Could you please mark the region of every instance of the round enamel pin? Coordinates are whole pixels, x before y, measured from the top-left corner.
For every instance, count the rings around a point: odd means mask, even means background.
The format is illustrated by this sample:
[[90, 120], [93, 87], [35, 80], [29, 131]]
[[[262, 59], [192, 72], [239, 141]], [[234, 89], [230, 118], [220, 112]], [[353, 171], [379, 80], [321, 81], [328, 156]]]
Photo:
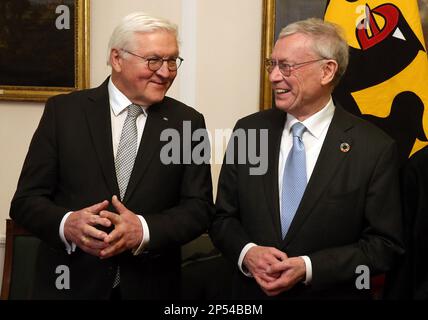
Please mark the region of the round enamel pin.
[[346, 153], [350, 151], [351, 148], [349, 144], [345, 142], [340, 144], [340, 148], [341, 152], [342, 152]]

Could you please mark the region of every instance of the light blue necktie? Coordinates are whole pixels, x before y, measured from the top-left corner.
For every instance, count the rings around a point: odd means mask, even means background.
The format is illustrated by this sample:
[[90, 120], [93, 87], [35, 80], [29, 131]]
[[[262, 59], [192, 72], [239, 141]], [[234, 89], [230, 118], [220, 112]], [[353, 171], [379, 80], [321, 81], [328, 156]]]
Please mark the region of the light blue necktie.
[[283, 172], [282, 189], [281, 227], [283, 239], [288, 231], [299, 205], [307, 184], [305, 147], [302, 140], [302, 136], [306, 128], [302, 123], [298, 122], [291, 127], [293, 138], [293, 145], [288, 155]]

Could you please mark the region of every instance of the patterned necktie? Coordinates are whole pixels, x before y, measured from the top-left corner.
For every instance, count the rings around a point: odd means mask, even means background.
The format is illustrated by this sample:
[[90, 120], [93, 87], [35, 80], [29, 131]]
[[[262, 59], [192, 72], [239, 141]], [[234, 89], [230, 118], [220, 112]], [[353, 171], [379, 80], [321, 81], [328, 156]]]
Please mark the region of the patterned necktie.
[[137, 141], [138, 137], [136, 121], [137, 117], [142, 113], [142, 107], [132, 104], [127, 107], [127, 115], [122, 130], [115, 162], [116, 173], [120, 194], [121, 201], [123, 200], [133, 168], [137, 151]]
[[283, 173], [282, 192], [281, 228], [283, 239], [288, 231], [299, 205], [307, 184], [305, 147], [302, 140], [302, 136], [306, 128], [302, 123], [299, 122], [292, 125], [293, 145], [287, 158]]
[[[138, 135], [136, 122], [137, 118], [142, 112], [142, 107], [132, 104], [127, 107], [127, 115], [122, 130], [118, 148], [115, 161], [116, 174], [120, 193], [120, 199], [123, 200], [133, 168], [137, 151], [137, 143]], [[120, 284], [120, 267], [118, 266], [112, 287], [115, 288]]]

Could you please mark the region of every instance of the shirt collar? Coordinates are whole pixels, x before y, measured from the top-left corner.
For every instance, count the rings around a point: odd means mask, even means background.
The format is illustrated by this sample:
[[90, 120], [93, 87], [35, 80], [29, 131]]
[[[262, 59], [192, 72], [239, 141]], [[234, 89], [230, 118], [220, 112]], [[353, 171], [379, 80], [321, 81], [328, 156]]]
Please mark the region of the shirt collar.
[[[332, 99], [331, 97], [326, 106], [319, 111], [303, 121], [302, 123], [304, 124], [308, 132], [317, 139], [319, 139], [326, 126], [328, 126], [332, 119], [334, 114], [335, 106]], [[291, 128], [295, 123], [299, 122], [295, 117], [290, 114], [287, 114], [287, 117], [284, 129], [288, 134], [290, 132]]]
[[[116, 87], [112, 81], [111, 76], [108, 83], [108, 88], [109, 100], [111, 108], [115, 116], [117, 116], [125, 110], [132, 102]], [[146, 109], [146, 107], [142, 106], [143, 113], [146, 117], [147, 116]]]

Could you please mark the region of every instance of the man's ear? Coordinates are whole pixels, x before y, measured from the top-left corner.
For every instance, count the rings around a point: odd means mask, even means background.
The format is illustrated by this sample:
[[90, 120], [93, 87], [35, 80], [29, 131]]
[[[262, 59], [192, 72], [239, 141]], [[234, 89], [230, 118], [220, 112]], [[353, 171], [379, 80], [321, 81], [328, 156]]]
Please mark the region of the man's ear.
[[112, 48], [110, 54], [110, 64], [114, 71], [119, 72], [120, 72], [122, 67], [121, 68], [122, 62], [123, 60], [121, 55], [120, 54], [119, 50]]
[[334, 60], [327, 60], [326, 64], [325, 62], [322, 68], [322, 74], [321, 83], [322, 85], [326, 85], [330, 84], [333, 80], [338, 68], [338, 65], [336, 61]]

